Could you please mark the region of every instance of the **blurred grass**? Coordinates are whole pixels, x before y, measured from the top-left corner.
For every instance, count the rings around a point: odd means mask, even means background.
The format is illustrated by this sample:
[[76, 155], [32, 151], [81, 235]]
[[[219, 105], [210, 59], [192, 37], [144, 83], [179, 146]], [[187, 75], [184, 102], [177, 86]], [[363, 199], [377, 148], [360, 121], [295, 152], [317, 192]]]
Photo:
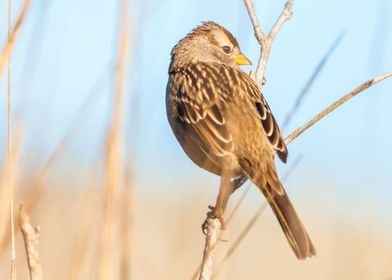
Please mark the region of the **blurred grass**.
[[[318, 257], [304, 262], [297, 262], [269, 208], [235, 253], [222, 268], [219, 279], [387, 279], [391, 274], [390, 260], [392, 256], [392, 243], [389, 237], [379, 233], [378, 229], [364, 223], [360, 225], [335, 218], [336, 212], [319, 210], [334, 203], [332, 198], [317, 203], [313, 202], [308, 207], [319, 207], [312, 211], [306, 207], [300, 207], [300, 213], [318, 249]], [[94, 279], [97, 262], [97, 247], [102, 189], [94, 187], [86, 190], [82, 179], [85, 174], [74, 171], [72, 176], [75, 180], [52, 176], [48, 179], [45, 193], [41, 201], [31, 214], [31, 219], [41, 227], [41, 256], [44, 275], [45, 279]], [[199, 201], [191, 197], [181, 200], [177, 197], [161, 199], [139, 190], [135, 194], [135, 214], [133, 240], [132, 279], [189, 279], [200, 259], [200, 248], [202, 248], [203, 238], [200, 228], [206, 210], [205, 206], [211, 199], [206, 192]], [[257, 206], [247, 202], [234, 219], [229, 229], [224, 234], [224, 238], [229, 241], [220, 245], [218, 260], [222, 257]], [[28, 279], [21, 237], [17, 236], [18, 279]], [[7, 255], [3, 256], [0, 263], [0, 279], [6, 279], [9, 274]], [[67, 185], [76, 183], [81, 182], [74, 188], [70, 189]], [[118, 235], [122, 232], [120, 226], [114, 234]], [[7, 209], [4, 204], [1, 213]], [[253, 196], [259, 192], [250, 192]]]

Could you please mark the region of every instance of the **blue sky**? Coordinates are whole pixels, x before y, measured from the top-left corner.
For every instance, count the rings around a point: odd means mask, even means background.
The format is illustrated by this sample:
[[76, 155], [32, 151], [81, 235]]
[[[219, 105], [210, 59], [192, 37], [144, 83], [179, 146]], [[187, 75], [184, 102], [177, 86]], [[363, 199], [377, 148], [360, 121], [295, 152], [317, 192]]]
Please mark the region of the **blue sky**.
[[[50, 1], [33, 1], [13, 54], [13, 67], [14, 120], [19, 108], [24, 108], [22, 121], [26, 140], [23, 151], [26, 158], [39, 154], [38, 162], [51, 153], [69, 126], [73, 118], [94, 84], [98, 81], [95, 89], [96, 95], [80, 131], [75, 135], [70, 148], [72, 156], [88, 164], [101, 156], [113, 89], [112, 68], [117, 48], [119, 1], [88, 0]], [[217, 182], [215, 178], [195, 166], [184, 154], [172, 134], [166, 119], [164, 99], [170, 51], [174, 44], [201, 21], [212, 20], [224, 26], [236, 36], [245, 54], [256, 64], [259, 53], [259, 47], [253, 36], [253, 31], [242, 1], [207, 1], [150, 0], [131, 2], [131, 26], [134, 31], [133, 52], [129, 59], [130, 68], [127, 77], [127, 92], [131, 97], [126, 101], [128, 127], [137, 127], [137, 131], [128, 131], [126, 142], [132, 152], [136, 146], [137, 182], [146, 191], [159, 190], [162, 194], [187, 192], [183, 185], [204, 180], [212, 184]], [[339, 33], [345, 31], [345, 37], [321, 73], [286, 132], [291, 132], [341, 96], [365, 81], [392, 69], [392, 54], [391, 23], [392, 3], [387, 0], [309, 1], [294, 1], [294, 14], [292, 20], [285, 24], [273, 45], [266, 75], [267, 83], [263, 91], [278, 122], [282, 122], [295, 99], [321, 58]], [[290, 145], [288, 166], [298, 155], [303, 155], [303, 160], [287, 183], [288, 187], [305, 186], [289, 193], [301, 199], [319, 200], [321, 193], [332, 193], [340, 206], [355, 207], [369, 200], [376, 209], [387, 210], [392, 184], [392, 152], [389, 147], [392, 142], [391, 119], [392, 79], [383, 82], [352, 100], [312, 128]], [[285, 1], [264, 0], [254, 2], [264, 30], [268, 30], [282, 10]], [[5, 113], [6, 106], [5, 75], [0, 80], [0, 115], [1, 151], [4, 156], [6, 130]], [[3, 0], [0, 4], [0, 41], [4, 44], [6, 33], [6, 4]], [[18, 0], [14, 4], [14, 19], [22, 2]], [[278, 163], [280, 174], [288, 167]], [[138, 109], [136, 115], [130, 111], [136, 103]], [[213, 194], [218, 189], [211, 188]]]

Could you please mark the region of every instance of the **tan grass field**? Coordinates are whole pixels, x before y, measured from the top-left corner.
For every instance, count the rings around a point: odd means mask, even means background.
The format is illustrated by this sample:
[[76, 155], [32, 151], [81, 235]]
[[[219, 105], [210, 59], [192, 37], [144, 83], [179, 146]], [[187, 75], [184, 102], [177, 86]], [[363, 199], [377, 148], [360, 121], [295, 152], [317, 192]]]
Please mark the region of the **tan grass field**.
[[[364, 219], [359, 221], [340, 219], [338, 210], [327, 210], [333, 203], [333, 197], [315, 203], [308, 203], [300, 198], [298, 202], [300, 212], [318, 251], [317, 257], [306, 261], [297, 261], [287, 243], [275, 219], [269, 209], [265, 211], [235, 252], [219, 269], [218, 279], [392, 279], [392, 243], [390, 238]], [[169, 195], [154, 195], [148, 192], [158, 186], [137, 186], [134, 196], [135, 200], [133, 212], [130, 255], [126, 262], [133, 279], [191, 279], [200, 260], [204, 239], [200, 227], [206, 211], [206, 205], [213, 200], [212, 192], [214, 187], [209, 185], [190, 188], [186, 197], [173, 197]], [[70, 182], [52, 177], [48, 178], [43, 197], [31, 212], [32, 223], [40, 225], [41, 232], [40, 245], [43, 274], [45, 279], [97, 279], [98, 243], [102, 210], [100, 197], [101, 193], [98, 188], [82, 191], [84, 187], [76, 185], [85, 182], [76, 176]], [[217, 259], [217, 265], [223, 256], [258, 207], [257, 199], [247, 199], [222, 237], [228, 242], [220, 242]], [[17, 267], [18, 279], [29, 279], [21, 236], [17, 232]], [[115, 265], [120, 272], [120, 254], [123, 242], [121, 233], [125, 227], [117, 218], [115, 243], [116, 257]], [[9, 275], [9, 249], [1, 251], [0, 279], [6, 279]], [[3, 241], [6, 226], [4, 216], [8, 209], [5, 203], [1, 209], [2, 217]], [[251, 197], [259, 195], [257, 191], [251, 190]], [[239, 198], [239, 193], [232, 198], [233, 203]], [[69, 184], [74, 184], [70, 189]], [[314, 207], [312, 211], [307, 210]]]

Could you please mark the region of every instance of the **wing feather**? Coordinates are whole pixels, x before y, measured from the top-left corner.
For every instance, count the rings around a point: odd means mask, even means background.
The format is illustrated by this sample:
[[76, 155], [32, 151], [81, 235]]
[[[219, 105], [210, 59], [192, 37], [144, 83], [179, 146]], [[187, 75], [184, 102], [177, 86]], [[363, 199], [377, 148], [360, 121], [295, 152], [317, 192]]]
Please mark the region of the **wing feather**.
[[263, 96], [260, 90], [256, 84], [249, 76], [242, 72], [240, 72], [242, 76], [240, 80], [243, 84], [241, 87], [245, 87], [247, 92], [249, 93], [252, 99], [253, 99], [261, 120], [262, 126], [273, 148], [277, 153], [280, 159], [285, 163], [286, 163], [288, 155], [288, 151], [278, 125], [271, 111], [267, 102]]
[[208, 65], [200, 63], [181, 70], [182, 78], [177, 97], [177, 105], [178, 117], [182, 122], [190, 124], [196, 135], [198, 134], [202, 137], [201, 142], [208, 151], [212, 151], [218, 156], [224, 156], [232, 152], [234, 148], [232, 141], [232, 137], [227, 129], [225, 119], [219, 106], [220, 101], [229, 99], [235, 94], [245, 94], [250, 97], [254, 103], [259, 115], [262, 126], [272, 147], [277, 153], [279, 157], [283, 162], [287, 162], [288, 151], [283, 139], [278, 125], [266, 101], [256, 83], [247, 75], [243, 72], [228, 66], [217, 64]]
[[[190, 125], [187, 128], [194, 132], [192, 137], [199, 137], [198, 141], [204, 150], [211, 152], [217, 156], [222, 157], [230, 154], [234, 148], [232, 141], [232, 137], [226, 127], [226, 121], [218, 105], [219, 95], [220, 95], [219, 86], [215, 84], [216, 79], [212, 79], [208, 78], [213, 70], [208, 69], [205, 65], [190, 65], [188, 70], [182, 69], [183, 78], [179, 84], [177, 99], [177, 110], [179, 120]], [[218, 75], [214, 71], [212, 75]]]

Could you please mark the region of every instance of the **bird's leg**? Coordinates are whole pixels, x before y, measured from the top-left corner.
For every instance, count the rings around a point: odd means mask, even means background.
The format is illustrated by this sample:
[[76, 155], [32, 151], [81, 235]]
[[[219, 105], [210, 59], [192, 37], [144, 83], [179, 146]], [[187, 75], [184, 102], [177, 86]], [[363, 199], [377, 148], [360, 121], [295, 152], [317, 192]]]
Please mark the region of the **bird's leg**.
[[[232, 181], [230, 176], [222, 176], [221, 179], [220, 187], [218, 196], [214, 207], [210, 206], [209, 207], [211, 211], [207, 213], [207, 219], [211, 218], [217, 218], [220, 220], [222, 229], [225, 229], [225, 225], [223, 217], [223, 214], [230, 196], [233, 192], [235, 190], [236, 184]], [[205, 232], [205, 229], [207, 224], [207, 220], [203, 223], [202, 229], [203, 227], [203, 232]]]
[[233, 192], [234, 192], [245, 183], [248, 179], [246, 176], [240, 175], [238, 176], [236, 176], [231, 179], [232, 183], [234, 184], [233, 188]]

